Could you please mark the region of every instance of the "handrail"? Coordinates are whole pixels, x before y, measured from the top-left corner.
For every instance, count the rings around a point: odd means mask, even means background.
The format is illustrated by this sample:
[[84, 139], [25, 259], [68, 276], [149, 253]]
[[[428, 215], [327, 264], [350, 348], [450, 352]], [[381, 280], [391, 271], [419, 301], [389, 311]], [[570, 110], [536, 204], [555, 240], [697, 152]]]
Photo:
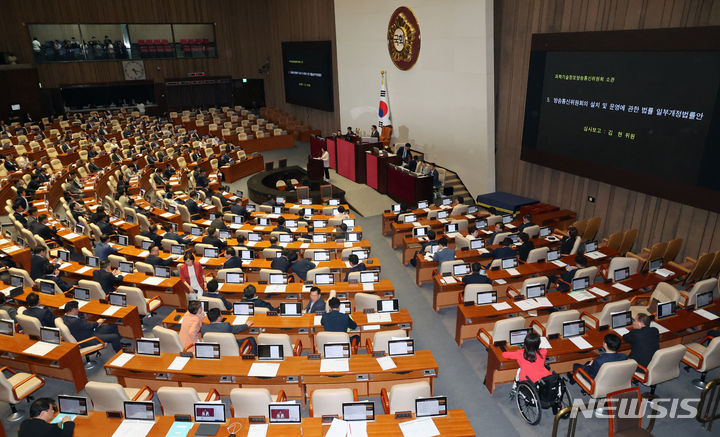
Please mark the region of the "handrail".
[[711, 430], [713, 421], [720, 418], [719, 405], [720, 407], [720, 378], [718, 378], [706, 383], [703, 389], [700, 397], [700, 401], [698, 405], [696, 419], [707, 431]]

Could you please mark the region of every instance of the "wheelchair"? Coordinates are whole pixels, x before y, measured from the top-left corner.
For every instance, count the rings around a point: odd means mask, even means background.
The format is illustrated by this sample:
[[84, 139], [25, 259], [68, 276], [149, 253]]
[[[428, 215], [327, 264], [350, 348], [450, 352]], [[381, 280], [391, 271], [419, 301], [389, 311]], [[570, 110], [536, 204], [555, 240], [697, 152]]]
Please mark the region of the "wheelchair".
[[571, 400], [564, 379], [555, 373], [554, 373], [543, 378], [536, 383], [533, 383], [529, 380], [517, 382], [515, 398], [518, 409], [522, 417], [531, 425], [535, 425], [540, 422], [542, 415], [542, 410], [551, 408], [554, 415], [563, 408], [571, 405]]

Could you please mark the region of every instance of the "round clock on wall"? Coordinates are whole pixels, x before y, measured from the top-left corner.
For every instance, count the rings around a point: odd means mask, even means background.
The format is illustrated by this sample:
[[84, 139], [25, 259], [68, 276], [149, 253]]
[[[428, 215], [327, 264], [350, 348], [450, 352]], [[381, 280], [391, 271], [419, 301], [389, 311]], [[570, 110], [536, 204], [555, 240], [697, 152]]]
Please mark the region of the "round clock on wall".
[[145, 69], [143, 61], [139, 60], [131, 60], [129, 61], [123, 61], [122, 63], [125, 80], [142, 80], [146, 79]]

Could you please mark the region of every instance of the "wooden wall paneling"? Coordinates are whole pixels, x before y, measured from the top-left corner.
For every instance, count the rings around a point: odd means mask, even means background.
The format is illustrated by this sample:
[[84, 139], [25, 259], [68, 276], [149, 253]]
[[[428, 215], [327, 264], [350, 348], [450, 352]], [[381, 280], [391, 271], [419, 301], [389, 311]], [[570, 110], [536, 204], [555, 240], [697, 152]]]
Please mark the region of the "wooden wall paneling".
[[[677, 237], [685, 238], [685, 243], [681, 254], [696, 257], [700, 252], [720, 249], [720, 221], [717, 214], [550, 169], [521, 161], [520, 154], [531, 35], [538, 33], [639, 29], [720, 25], [720, 2], [711, 0], [671, 0], [657, 1], [635, 0], [496, 0], [494, 10], [495, 15], [496, 115], [496, 182], [498, 190], [529, 196], [575, 210], [581, 220], [598, 215], [603, 217], [599, 237], [635, 227], [640, 230], [634, 250], [638, 250], [659, 241]], [[587, 203], [587, 195], [597, 196], [596, 204]]]

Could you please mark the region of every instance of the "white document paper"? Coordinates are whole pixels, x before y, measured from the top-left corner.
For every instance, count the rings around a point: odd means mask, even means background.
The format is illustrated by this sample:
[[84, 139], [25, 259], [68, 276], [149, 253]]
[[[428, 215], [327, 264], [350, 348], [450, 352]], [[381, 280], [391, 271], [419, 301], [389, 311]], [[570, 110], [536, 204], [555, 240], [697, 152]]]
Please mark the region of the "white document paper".
[[71, 266], [73, 264], [66, 262], [64, 262], [59, 266], [59, 270], [62, 270]]
[[367, 430], [367, 421], [354, 421], [348, 423], [348, 435], [352, 437], [368, 437]]
[[544, 349], [551, 349], [552, 347], [549, 341], [545, 336], [541, 337], [541, 342], [539, 348]]
[[669, 330], [663, 326], [658, 323], [653, 321], [650, 326], [657, 328], [660, 334], [662, 334], [668, 332], [669, 332]]
[[148, 434], [155, 424], [155, 421], [128, 420], [124, 420], [117, 428], [111, 437], [123, 437], [127, 436], [140, 437], [144, 437]]
[[154, 277], [156, 276], [152, 276], [145, 278], [142, 282], [142, 284], [151, 285], [158, 285], [162, 283], [165, 279], [166, 278]]
[[623, 327], [621, 328], [614, 329], [615, 332], [622, 337], [623, 336], [628, 333], [629, 333], [629, 330], [627, 328]]
[[345, 421], [340, 419], [334, 418], [330, 426], [330, 427], [324, 437], [346, 437], [348, 434], [349, 423]]
[[349, 261], [345, 261], [344, 263], [346, 268], [351, 268], [352, 266]]
[[93, 269], [92, 267], [88, 266], [84, 266], [74, 272], [75, 273], [80, 274], [84, 273]]
[[592, 344], [591, 344], [581, 336], [574, 336], [576, 337], [571, 337], [570, 340], [578, 349], [582, 350], [589, 349], [593, 348]]
[[69, 239], [71, 240], [80, 236], [80, 235], [73, 232], [71, 232], [64, 235], [63, 236], [64, 238]]
[[9, 297], [11, 291], [17, 287], [15, 287], [9, 286], [11, 287], [7, 287], [1, 290], [0, 289], [0, 293], [4, 294], [5, 296]]
[[527, 311], [540, 307], [540, 305], [533, 299], [524, 299], [526, 300], [522, 300], [514, 302], [516, 306], [522, 310], [523, 311]]
[[149, 256], [149, 251], [145, 250], [141, 252], [140, 252], [137, 256], [141, 258], [147, 258], [145, 257]]
[[308, 243], [303, 243], [300, 245], [300, 249], [306, 249], [310, 247], [310, 244]]
[[507, 283], [507, 281], [503, 279], [498, 279], [494, 280], [495, 283], [501, 285], [503, 285]]
[[491, 304], [493, 308], [497, 311], [503, 311], [508, 310], [512, 308], [510, 304], [507, 302], [497, 302], [499, 303], [495, 303]]
[[363, 291], [374, 291], [374, 283], [363, 283], [362, 286]]
[[172, 217], [173, 214], [169, 213], [170, 212], [167, 212], [160, 214], [161, 217], [166, 218]]
[[204, 264], [208, 262], [210, 258], [205, 257], [201, 257], [199, 260], [200, 263], [203, 264]]
[[349, 359], [343, 358], [338, 358], [334, 359], [321, 359], [320, 371], [321, 373], [332, 372], [349, 372]]
[[369, 331], [378, 330], [382, 327], [378, 324], [374, 324], [370, 325], [363, 325], [362, 328], [363, 331]]
[[585, 256], [592, 259], [598, 259], [602, 258], [606, 256], [605, 254], [599, 251], [595, 251], [591, 252], [585, 253]]
[[511, 269], [506, 269], [505, 271], [512, 276], [519, 276], [520, 274], [520, 273], [517, 269], [513, 268], [509, 268]]
[[168, 367], [168, 370], [174, 370], [178, 371], [182, 370], [189, 361], [191, 359], [188, 357], [176, 357], [173, 361]]
[[400, 423], [399, 425], [404, 437], [432, 437], [440, 435], [438, 430], [431, 418], [422, 418]]
[[393, 357], [387, 356], [383, 356], [385, 357], [380, 357], [376, 358], [376, 359], [382, 370], [387, 370], [392, 369], [397, 367], [395, 363], [392, 358]]
[[670, 270], [663, 268], [661, 268], [657, 270], [653, 273], [660, 275], [662, 277], [666, 278], [673, 275], [674, 273]]
[[392, 321], [391, 314], [389, 313], [370, 313], [372, 314], [367, 314], [367, 319], [368, 323], [391, 323]]
[[555, 260], [551, 262], [558, 267], [565, 267], [568, 265], [562, 261], [558, 260]]
[[594, 299], [596, 296], [589, 292], [585, 290], [580, 290], [578, 291], [574, 291], [569, 293], [569, 295], [577, 301], [582, 301], [587, 300]]
[[236, 325], [234, 326], [241, 325], [247, 323], [249, 316], [245, 315], [245, 316], [240, 315], [236, 315], [232, 323], [232, 325]]
[[112, 362], [108, 364], [112, 366], [122, 367], [131, 359], [134, 357], [134, 354], [126, 353], [122, 353], [122, 354], [112, 361]]
[[314, 325], [316, 326], [320, 326], [321, 324], [322, 315], [315, 315], [314, 318]]
[[275, 377], [277, 374], [280, 364], [281, 363], [253, 363], [248, 373], [248, 376], [259, 377]]
[[475, 216], [471, 214], [466, 214], [465, 217], [469, 220], [475, 219]]
[[492, 234], [494, 232], [484, 229], [483, 229], [480, 231], [488, 235]]
[[264, 293], [284, 293], [286, 290], [287, 286], [285, 285], [267, 285], [264, 290]]
[[412, 222], [412, 225], [415, 227], [420, 227], [421, 225], [420, 223], [416, 222]]
[[58, 345], [51, 343], [39, 341], [34, 344], [23, 351], [24, 353], [36, 355], [43, 356], [55, 349]]
[[693, 311], [697, 314], [709, 320], [713, 320], [718, 319], [718, 316], [706, 310], [702, 309], [700, 309]]
[[79, 309], [83, 307], [84, 306], [89, 303], [89, 301], [77, 300]]
[[515, 229], [516, 227], [515, 225], [508, 223], [509, 224], [505, 224], [505, 228], [510, 229]]
[[588, 290], [589, 291], [601, 297], [604, 297], [608, 295], [609, 294], [608, 292], [596, 287], [593, 287]]
[[458, 282], [453, 276], [445, 276], [441, 279], [447, 284], [454, 284]]
[[344, 242], [343, 245], [345, 248], [349, 248], [353, 246], [353, 242]]
[[553, 305], [547, 297], [537, 297], [539, 298], [535, 298], [536, 302], [538, 303], [539, 307], [552, 307]]
[[624, 292], [627, 292], [632, 291], [632, 288], [625, 285], [621, 283], [616, 283], [612, 285], [615, 288], [620, 290]]
[[111, 316], [116, 313], [116, 312], [122, 308], [121, 306], [111, 305], [106, 309], [106, 310], [101, 313], [101, 315], [106, 316]]
[[247, 432], [247, 437], [266, 437], [269, 424], [251, 424], [253, 425], [249, 425], [248, 434]]

